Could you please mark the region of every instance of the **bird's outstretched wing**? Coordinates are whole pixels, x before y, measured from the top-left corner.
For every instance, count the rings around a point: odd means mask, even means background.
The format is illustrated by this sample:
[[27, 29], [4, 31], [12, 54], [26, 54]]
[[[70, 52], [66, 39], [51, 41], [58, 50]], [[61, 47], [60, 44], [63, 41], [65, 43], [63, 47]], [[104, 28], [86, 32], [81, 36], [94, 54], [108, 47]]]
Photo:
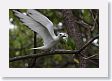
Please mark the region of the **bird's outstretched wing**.
[[37, 22], [33, 19], [27, 15], [23, 15], [25, 14], [19, 12], [15, 10], [12, 11], [14, 11], [16, 16], [20, 18], [20, 19], [23, 23], [24, 24], [30, 28], [32, 30], [36, 32], [43, 38], [44, 44], [45, 45], [46, 45], [53, 40], [54, 40], [46, 27], [45, 27], [39, 23]]
[[36, 21], [40, 23], [47, 28], [53, 38], [57, 37], [56, 36], [54, 32], [53, 23], [45, 16], [39, 12], [35, 10], [31, 9], [27, 10], [28, 15], [34, 19]]

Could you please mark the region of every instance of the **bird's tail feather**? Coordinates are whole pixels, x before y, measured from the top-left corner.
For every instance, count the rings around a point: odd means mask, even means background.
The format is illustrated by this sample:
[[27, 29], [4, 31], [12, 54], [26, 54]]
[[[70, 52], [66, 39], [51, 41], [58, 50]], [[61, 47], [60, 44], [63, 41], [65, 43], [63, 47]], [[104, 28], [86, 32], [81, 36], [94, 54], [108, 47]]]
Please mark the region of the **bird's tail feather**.
[[36, 48], [30, 48], [33, 49], [40, 50], [44, 50], [46, 48], [43, 46]]
[[40, 49], [38, 48], [30, 48], [33, 49]]

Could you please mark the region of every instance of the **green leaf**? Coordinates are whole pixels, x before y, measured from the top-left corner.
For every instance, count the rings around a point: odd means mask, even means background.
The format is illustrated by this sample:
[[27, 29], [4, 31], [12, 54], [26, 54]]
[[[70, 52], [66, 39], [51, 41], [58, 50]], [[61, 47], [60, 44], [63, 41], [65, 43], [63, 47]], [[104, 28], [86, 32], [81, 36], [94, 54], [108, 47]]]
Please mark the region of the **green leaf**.
[[84, 9], [86, 10], [83, 10], [83, 14], [82, 12], [84, 21], [90, 24], [92, 24], [93, 21], [92, 18], [90, 11], [88, 9]]

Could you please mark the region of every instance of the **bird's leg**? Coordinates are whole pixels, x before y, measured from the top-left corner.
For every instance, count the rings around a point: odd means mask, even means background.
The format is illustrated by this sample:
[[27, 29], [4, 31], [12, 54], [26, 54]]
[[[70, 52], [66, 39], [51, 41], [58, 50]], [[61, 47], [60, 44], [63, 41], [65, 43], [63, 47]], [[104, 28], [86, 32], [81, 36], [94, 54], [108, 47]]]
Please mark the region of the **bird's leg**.
[[51, 48], [50, 53], [54, 53], [55, 52], [55, 48], [53, 48], [55, 47]]
[[49, 53], [49, 50], [47, 49], [45, 50], [41, 50], [41, 53]]

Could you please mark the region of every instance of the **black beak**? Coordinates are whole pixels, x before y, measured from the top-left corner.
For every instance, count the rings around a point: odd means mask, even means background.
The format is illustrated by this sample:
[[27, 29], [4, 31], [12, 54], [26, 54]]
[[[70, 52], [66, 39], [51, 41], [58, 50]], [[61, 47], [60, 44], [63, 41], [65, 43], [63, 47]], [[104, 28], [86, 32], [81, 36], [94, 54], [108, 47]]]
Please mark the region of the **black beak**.
[[64, 34], [62, 37], [66, 37]]

